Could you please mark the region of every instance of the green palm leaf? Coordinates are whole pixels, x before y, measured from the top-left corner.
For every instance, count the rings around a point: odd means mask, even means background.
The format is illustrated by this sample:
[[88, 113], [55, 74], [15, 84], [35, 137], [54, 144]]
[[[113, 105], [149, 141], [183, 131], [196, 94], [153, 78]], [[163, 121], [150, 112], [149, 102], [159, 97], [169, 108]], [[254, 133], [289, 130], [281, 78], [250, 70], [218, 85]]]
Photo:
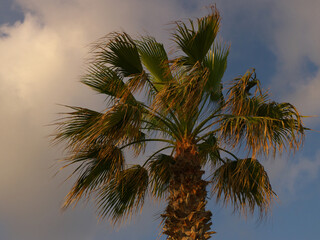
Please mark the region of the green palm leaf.
[[197, 61], [202, 62], [213, 44], [219, 29], [220, 21], [220, 16], [217, 10], [213, 6], [211, 14], [206, 16], [202, 18], [197, 19], [196, 26], [193, 20], [189, 20], [190, 27], [183, 22], [176, 22], [176, 31], [173, 35], [173, 39], [177, 44], [179, 49], [180, 49], [187, 55], [182, 57], [182, 61], [187, 65], [193, 66]]
[[206, 57], [204, 62], [204, 66], [209, 69], [209, 75], [208, 80], [205, 87], [205, 91], [209, 93], [210, 95], [210, 99], [213, 101], [219, 101], [223, 97], [222, 92], [222, 82], [221, 82], [224, 74], [227, 67], [227, 58], [229, 54], [229, 47], [224, 46], [220, 43], [214, 47], [214, 49], [209, 51]]
[[136, 100], [124, 82], [122, 77], [115, 71], [108, 67], [99, 63], [92, 63], [88, 69], [87, 73], [82, 79], [82, 83], [90, 87], [97, 92], [105, 94], [113, 99], [118, 99], [125, 98], [128, 103], [134, 104]]
[[162, 85], [172, 79], [171, 73], [170, 71], [168, 57], [163, 45], [164, 44], [158, 43], [153, 37], [147, 36], [149, 37], [143, 37], [137, 43], [138, 50], [142, 61], [144, 65], [150, 73], [152, 78], [152, 81], [157, 90], [162, 89]]
[[137, 164], [131, 167], [122, 171], [98, 191], [97, 202], [99, 209], [99, 213], [102, 218], [109, 216], [113, 222], [117, 222], [122, 219], [130, 217], [130, 213], [138, 211], [142, 207], [144, 200], [145, 195], [147, 191], [149, 181], [148, 178], [148, 174], [147, 170]]
[[123, 77], [127, 77], [133, 75], [141, 73], [143, 69], [142, 66], [136, 45], [131, 37], [126, 33], [121, 33], [113, 32], [107, 36], [108, 41], [107, 44], [104, 41], [95, 45], [94, 56], [95, 56], [94, 61], [99, 63], [103, 65], [109, 64], [111, 68], [112, 68], [123, 75]]

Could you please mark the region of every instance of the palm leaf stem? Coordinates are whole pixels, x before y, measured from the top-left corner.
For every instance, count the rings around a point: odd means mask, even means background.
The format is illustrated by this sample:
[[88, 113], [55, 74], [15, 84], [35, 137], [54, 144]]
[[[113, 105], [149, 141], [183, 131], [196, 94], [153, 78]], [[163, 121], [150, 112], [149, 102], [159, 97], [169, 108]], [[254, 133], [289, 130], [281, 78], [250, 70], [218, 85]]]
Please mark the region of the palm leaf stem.
[[[169, 119], [165, 117], [161, 114], [147, 106], [143, 104], [143, 106], [149, 110], [150, 111], [145, 112], [146, 114], [156, 118], [162, 122], [173, 132], [175, 137], [180, 140], [181, 140], [182, 131], [181, 130], [180, 124], [172, 124], [172, 123]], [[150, 112], [151, 111], [153, 112]], [[155, 113], [157, 114], [154, 114]]]
[[175, 144], [174, 142], [169, 140], [163, 139], [141, 139], [143, 140], [139, 140], [131, 142], [121, 147], [120, 146], [120, 150], [121, 150], [131, 145], [139, 143], [154, 141], [163, 142], [169, 143], [173, 145]]
[[191, 127], [190, 125], [191, 132], [196, 123], [206, 103], [208, 99], [209, 95], [207, 95], [204, 100], [202, 105], [201, 106], [199, 110], [194, 118], [191, 118]]
[[229, 151], [222, 148], [217, 148], [220, 150], [232, 156], [234, 159], [239, 160], [239, 158]]
[[197, 143], [209, 136], [214, 133], [220, 130], [221, 129], [216, 129], [212, 131], [211, 131], [200, 137], [196, 139], [196, 143]]
[[152, 130], [157, 131], [168, 134], [170, 136], [173, 138], [175, 138], [175, 135], [171, 134], [173, 133], [169, 131], [163, 128], [162, 128], [154, 123], [150, 122], [151, 121], [142, 120], [142, 122], [152, 125], [154, 127], [143, 127], [139, 129], [144, 130]]
[[169, 148], [174, 148], [174, 146], [167, 146], [163, 148], [162, 148], [154, 153], [146, 160], [142, 166], [143, 167], [145, 167], [148, 162], [156, 155], [162, 151]]
[[214, 122], [199, 130], [198, 134], [199, 134], [209, 128], [218, 123], [220, 121], [216, 121]]
[[205, 124], [211, 120], [216, 117], [220, 116], [222, 115], [216, 115], [220, 110], [221, 112], [222, 106], [217, 109], [204, 120], [195, 128], [192, 135], [193, 137], [200, 133], [202, 131], [203, 131], [202, 127], [206, 125]]
[[[181, 126], [181, 124], [179, 120], [178, 119], [166, 103], [163, 104], [166, 106], [169, 111], [169, 113], [178, 127], [179, 127], [180, 132], [181, 130], [180, 124]], [[158, 93], [159, 92], [154, 85], [147, 76], [147, 80], [148, 82], [156, 93]], [[146, 108], [150, 109], [149, 107], [145, 105]]]

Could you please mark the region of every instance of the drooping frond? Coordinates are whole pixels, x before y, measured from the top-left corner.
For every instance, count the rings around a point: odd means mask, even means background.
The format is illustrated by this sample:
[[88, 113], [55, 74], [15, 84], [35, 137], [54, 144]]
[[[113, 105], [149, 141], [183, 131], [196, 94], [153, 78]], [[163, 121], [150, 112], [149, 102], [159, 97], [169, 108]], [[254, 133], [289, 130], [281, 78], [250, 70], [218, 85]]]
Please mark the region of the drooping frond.
[[121, 171], [118, 175], [113, 178], [103, 187], [99, 189], [96, 200], [99, 210], [99, 214], [101, 218], [108, 217], [115, 223], [128, 218], [131, 214], [136, 212], [141, 209], [148, 187], [149, 179], [147, 170], [139, 165], [135, 165], [127, 169]]
[[182, 61], [187, 65], [193, 66], [197, 61], [202, 62], [213, 44], [219, 29], [220, 21], [220, 17], [219, 13], [215, 7], [212, 7], [210, 14], [202, 18], [197, 19], [196, 24], [193, 20], [189, 20], [190, 26], [189, 26], [183, 22], [176, 22], [176, 31], [173, 35], [173, 41], [175, 41], [179, 49], [183, 51], [187, 55], [182, 57]]
[[115, 146], [109, 145], [105, 146], [96, 144], [94, 147], [84, 148], [80, 151], [72, 154], [65, 160], [66, 164], [65, 167], [72, 165], [79, 165], [71, 175], [79, 175], [74, 185], [71, 190], [65, 198], [64, 207], [68, 207], [72, 204], [76, 204], [80, 199], [81, 197], [86, 198], [90, 196], [94, 191], [95, 189], [99, 188], [105, 184], [109, 181], [121, 171], [123, 170], [125, 161], [121, 150]]
[[[226, 113], [221, 119], [221, 133], [224, 138], [235, 147], [240, 144], [244, 143], [249, 151], [252, 151], [253, 155], [262, 153], [267, 154], [271, 151], [274, 155], [278, 150], [280, 154], [287, 145], [291, 149], [298, 149], [303, 139], [304, 133], [304, 129], [301, 117], [293, 105], [286, 103], [278, 103], [268, 100], [268, 93], [263, 93], [259, 86], [259, 82], [254, 75], [254, 71], [247, 73], [242, 77], [235, 80], [229, 91], [229, 99], [227, 100]], [[253, 95], [249, 92], [255, 85], [257, 87]]]
[[221, 163], [221, 158], [219, 150], [219, 145], [217, 137], [213, 134], [212, 134], [208, 136], [202, 143], [198, 144], [198, 149], [199, 157], [202, 158], [202, 165], [205, 165], [208, 161], [214, 168], [217, 164]]
[[217, 195], [217, 202], [221, 199], [226, 204], [231, 203], [234, 207], [234, 209], [243, 212], [246, 216], [248, 209], [252, 214], [257, 206], [258, 206], [261, 218], [270, 210], [270, 205], [276, 196], [272, 189], [268, 176], [263, 167], [256, 159], [242, 159], [237, 161], [229, 161], [224, 164], [215, 171], [212, 179], [213, 187], [213, 193]]
[[169, 186], [169, 183], [172, 175], [171, 170], [172, 166], [175, 162], [173, 157], [169, 155], [163, 154], [158, 154], [148, 163], [148, 167], [150, 174], [150, 181], [152, 194], [157, 198], [162, 198], [165, 194]]

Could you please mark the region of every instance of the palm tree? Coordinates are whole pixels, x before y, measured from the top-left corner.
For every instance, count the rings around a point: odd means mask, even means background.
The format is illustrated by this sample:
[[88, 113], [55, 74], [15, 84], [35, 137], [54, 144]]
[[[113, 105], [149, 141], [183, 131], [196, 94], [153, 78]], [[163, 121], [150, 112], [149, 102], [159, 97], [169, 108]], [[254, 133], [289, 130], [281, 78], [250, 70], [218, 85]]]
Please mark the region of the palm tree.
[[[210, 192], [225, 204], [229, 203], [242, 213], [253, 213], [257, 207], [262, 217], [267, 213], [275, 196], [265, 170], [257, 158], [279, 153], [285, 150], [297, 150], [301, 144], [305, 130], [300, 115], [294, 106], [288, 103], [278, 103], [270, 100], [268, 93], [261, 88], [254, 69], [248, 71], [223, 88], [222, 79], [227, 66], [229, 46], [216, 39], [220, 24], [220, 14], [213, 6], [207, 16], [186, 23], [179, 21], [175, 23], [175, 30], [172, 35], [175, 51], [169, 59], [163, 45], [150, 36], [142, 36], [134, 39], [125, 32], [113, 32], [94, 45], [92, 56], [87, 72], [81, 82], [105, 96], [108, 101], [107, 108], [100, 112], [80, 107], [70, 107], [71, 111], [57, 122], [56, 141], [65, 141], [68, 153], [65, 166], [76, 166], [73, 173], [77, 178], [72, 188], [66, 197], [64, 207], [77, 204], [80, 199], [94, 199], [101, 219], [107, 217], [114, 223], [120, 223], [141, 209], [147, 194], [156, 199], [165, 199], [168, 204], [162, 215], [163, 223], [162, 231], [171, 240], [193, 239], [201, 240], [208, 239], [214, 233], [211, 229], [211, 212], [205, 209], [207, 201], [207, 185], [211, 185]], [[128, 164], [126, 160], [127, 149], [131, 149], [137, 156], [144, 153], [146, 149], [153, 151], [142, 164]]]

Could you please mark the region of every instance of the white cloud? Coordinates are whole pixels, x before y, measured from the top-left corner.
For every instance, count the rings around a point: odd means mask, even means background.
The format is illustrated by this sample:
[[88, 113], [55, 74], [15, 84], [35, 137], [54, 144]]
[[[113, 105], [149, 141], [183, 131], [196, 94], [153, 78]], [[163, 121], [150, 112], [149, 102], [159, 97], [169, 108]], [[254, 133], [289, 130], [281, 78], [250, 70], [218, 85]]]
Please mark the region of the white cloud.
[[[85, 67], [84, 60], [87, 56], [88, 44], [111, 31], [124, 29], [132, 33], [147, 31], [163, 39], [167, 38], [166, 28], [165, 24], [172, 20], [191, 15], [197, 15], [199, 9], [187, 10], [177, 1], [132, 1], [72, 0], [68, 1], [34, 0], [18, 0], [25, 14], [24, 20], [11, 26], [5, 25], [0, 26], [0, 35], [5, 37], [0, 38], [0, 107], [1, 115], [0, 122], [1, 126], [0, 149], [1, 153], [0, 184], [1, 197], [0, 202], [0, 224], [5, 226], [8, 238], [17, 240], [52, 239], [91, 239], [100, 234], [106, 235], [106, 230], [112, 232], [106, 223], [96, 227], [95, 213], [90, 209], [79, 208], [61, 215], [59, 208], [62, 200], [67, 191], [69, 185], [59, 187], [66, 173], [53, 178], [56, 168], [50, 168], [57, 158], [61, 157], [60, 149], [50, 147], [48, 141], [48, 135], [52, 133], [52, 127], [45, 126], [58, 117], [56, 113], [64, 110], [57, 103], [97, 108], [102, 107], [103, 101], [85, 87], [81, 86], [78, 81]], [[156, 225], [148, 218], [148, 223], [150, 227], [150, 235]], [[136, 233], [137, 238], [145, 234], [141, 231]]]
[[281, 201], [287, 202], [290, 199], [295, 199], [296, 194], [305, 186], [316, 179], [319, 175], [320, 171], [320, 151], [312, 157], [305, 157], [300, 155], [290, 159], [284, 157], [278, 157], [275, 159], [270, 159], [264, 162], [264, 165], [269, 176], [272, 184], [278, 193]]
[[[318, 30], [318, 24], [320, 21], [320, 16], [316, 13], [320, 8], [320, 2], [312, 0], [304, 1], [294, 0], [289, 2], [284, 1], [275, 1], [273, 9], [273, 18], [274, 30], [273, 39], [274, 43], [273, 45], [274, 53], [278, 59], [277, 63], [278, 65], [277, 72], [274, 78], [274, 89], [276, 89], [278, 94], [282, 94], [282, 98], [290, 101], [299, 107], [298, 109], [305, 115], [320, 115], [320, 96], [317, 92], [320, 86], [320, 54], [319, 56], [320, 48], [320, 33]], [[319, 125], [319, 118], [305, 120], [311, 126]], [[310, 74], [310, 64], [313, 64], [314, 72]]]

